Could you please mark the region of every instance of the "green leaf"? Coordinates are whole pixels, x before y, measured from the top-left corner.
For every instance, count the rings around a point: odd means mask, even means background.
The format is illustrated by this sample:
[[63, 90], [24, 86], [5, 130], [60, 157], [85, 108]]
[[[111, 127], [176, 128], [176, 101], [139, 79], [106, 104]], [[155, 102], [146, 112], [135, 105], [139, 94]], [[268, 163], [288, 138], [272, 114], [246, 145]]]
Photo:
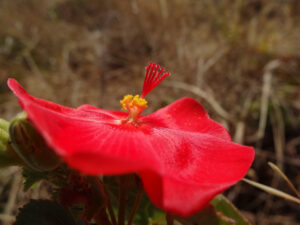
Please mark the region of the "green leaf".
[[215, 207], [216, 211], [220, 212], [225, 216], [233, 220], [235, 225], [250, 225], [249, 221], [244, 217], [243, 216], [238, 210], [225, 196], [221, 195], [217, 195], [211, 202], [211, 204]]
[[176, 215], [172, 215], [173, 218], [179, 222], [184, 225], [236, 225], [233, 220], [230, 219], [224, 216], [220, 213], [216, 212], [216, 211], [213, 206], [210, 205], [205, 208], [198, 213], [186, 218], [180, 217]]
[[74, 220], [67, 209], [59, 204], [58, 203], [46, 200], [33, 200], [30, 202], [21, 209], [18, 215], [14, 224], [15, 225], [76, 225], [75, 221]]

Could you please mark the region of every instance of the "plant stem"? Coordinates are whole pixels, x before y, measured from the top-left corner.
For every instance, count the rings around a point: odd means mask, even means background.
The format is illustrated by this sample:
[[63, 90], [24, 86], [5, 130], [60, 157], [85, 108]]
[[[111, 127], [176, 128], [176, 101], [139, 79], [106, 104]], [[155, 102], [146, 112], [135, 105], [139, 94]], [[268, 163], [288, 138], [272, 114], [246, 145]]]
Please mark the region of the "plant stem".
[[138, 184], [138, 191], [134, 205], [128, 221], [127, 225], [131, 225], [134, 219], [134, 217], [141, 201], [141, 200], [143, 193], [143, 189], [141, 184]]
[[113, 225], [118, 225], [118, 224], [115, 217], [111, 203], [110, 198], [106, 190], [106, 189], [102, 183], [99, 179], [98, 177], [97, 179], [96, 179], [100, 190], [106, 202], [107, 207], [109, 215], [110, 215], [111, 221]]
[[97, 224], [100, 225], [112, 225], [112, 224], [109, 220], [107, 215], [105, 207], [102, 207], [102, 209], [101, 207], [94, 218]]
[[118, 225], [125, 225], [125, 213], [127, 198], [127, 194], [128, 190], [126, 182], [127, 181], [126, 176], [120, 176], [119, 179], [119, 200], [118, 217]]
[[166, 219], [167, 225], [174, 225], [174, 218], [168, 213], [166, 213]]

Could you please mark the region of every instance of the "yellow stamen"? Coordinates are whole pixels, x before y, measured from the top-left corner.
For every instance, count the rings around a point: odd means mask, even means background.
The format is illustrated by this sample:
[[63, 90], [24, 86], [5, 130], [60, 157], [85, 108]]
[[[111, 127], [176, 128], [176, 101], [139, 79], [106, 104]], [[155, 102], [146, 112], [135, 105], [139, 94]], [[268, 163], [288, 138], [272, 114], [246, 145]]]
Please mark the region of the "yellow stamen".
[[135, 106], [139, 107], [144, 109], [148, 107], [146, 99], [139, 97], [139, 95], [135, 95], [132, 101], [132, 105]]
[[125, 95], [124, 97], [120, 102], [120, 103], [122, 106], [122, 110], [127, 110], [128, 109], [127, 106], [129, 106], [129, 105], [132, 100], [133, 96], [131, 95]]
[[134, 95], [126, 95], [120, 102], [122, 106], [122, 110], [125, 110], [132, 111], [132, 109], [137, 109], [142, 111], [144, 109], [148, 107], [146, 99], [142, 98], [138, 95], [132, 96]]
[[129, 113], [128, 117], [122, 120], [122, 123], [128, 123], [132, 124], [137, 127], [139, 126], [138, 118], [144, 109], [148, 107], [146, 99], [142, 98], [138, 95], [132, 96], [134, 95], [126, 95], [120, 102], [122, 106], [122, 110], [128, 110], [129, 112]]

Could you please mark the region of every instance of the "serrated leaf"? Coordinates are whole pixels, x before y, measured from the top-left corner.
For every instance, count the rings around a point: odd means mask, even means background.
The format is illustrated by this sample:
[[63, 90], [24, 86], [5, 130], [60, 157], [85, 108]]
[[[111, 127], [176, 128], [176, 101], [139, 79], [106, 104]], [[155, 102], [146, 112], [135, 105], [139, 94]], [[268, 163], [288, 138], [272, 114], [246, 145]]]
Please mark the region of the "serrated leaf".
[[238, 210], [225, 196], [221, 195], [217, 195], [211, 202], [211, 204], [215, 207], [216, 211], [220, 212], [225, 216], [231, 219], [235, 222], [235, 225], [251, 225], [248, 220], [244, 217], [243, 216]]
[[67, 209], [59, 204], [58, 203], [46, 200], [33, 200], [30, 202], [21, 209], [20, 210], [15, 222], [14, 225], [76, 225], [75, 221], [74, 220]]

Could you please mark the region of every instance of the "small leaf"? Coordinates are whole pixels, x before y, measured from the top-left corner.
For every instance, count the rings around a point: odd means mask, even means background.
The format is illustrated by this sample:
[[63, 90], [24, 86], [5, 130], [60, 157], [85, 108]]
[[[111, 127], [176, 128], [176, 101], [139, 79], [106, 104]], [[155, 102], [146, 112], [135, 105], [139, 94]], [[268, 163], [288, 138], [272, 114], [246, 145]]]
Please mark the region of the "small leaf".
[[233, 224], [238, 225], [250, 225], [249, 221], [245, 218], [243, 216], [238, 210], [225, 196], [221, 195], [217, 195], [211, 202], [211, 204], [215, 207], [216, 211], [220, 212], [225, 216], [228, 218], [232, 219], [235, 223]]
[[75, 221], [74, 220], [70, 214], [68, 210], [59, 204], [58, 203], [46, 200], [33, 200], [30, 202], [21, 209], [18, 215], [14, 224], [15, 225], [76, 225]]
[[198, 213], [186, 218], [180, 217], [176, 215], [173, 215], [173, 218], [179, 222], [184, 225], [236, 225], [236, 223], [232, 220], [224, 216], [220, 213], [216, 212], [216, 211], [213, 206], [210, 205], [205, 208]]

